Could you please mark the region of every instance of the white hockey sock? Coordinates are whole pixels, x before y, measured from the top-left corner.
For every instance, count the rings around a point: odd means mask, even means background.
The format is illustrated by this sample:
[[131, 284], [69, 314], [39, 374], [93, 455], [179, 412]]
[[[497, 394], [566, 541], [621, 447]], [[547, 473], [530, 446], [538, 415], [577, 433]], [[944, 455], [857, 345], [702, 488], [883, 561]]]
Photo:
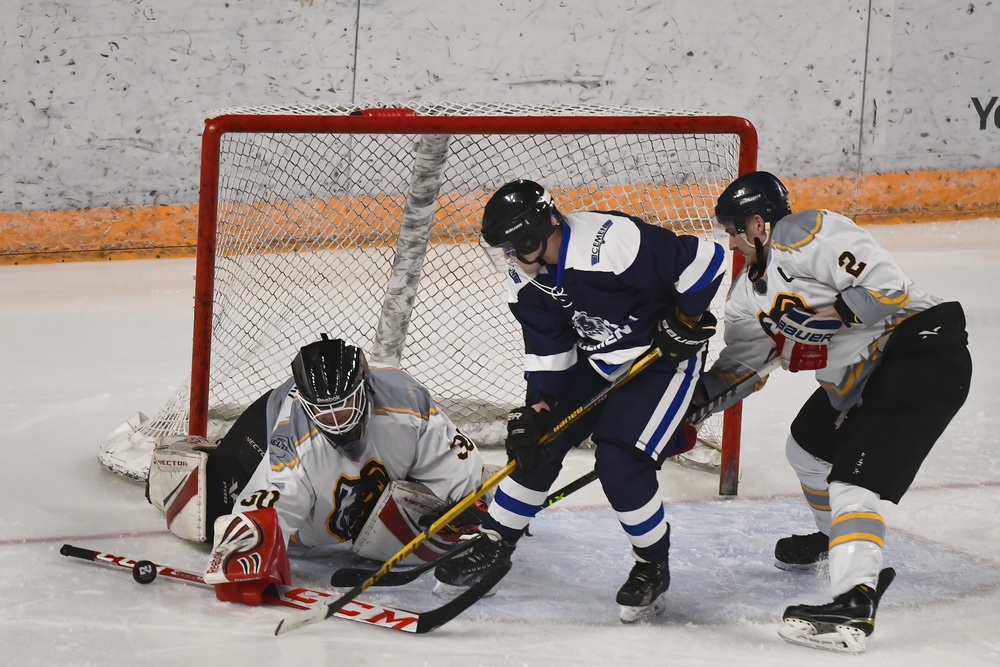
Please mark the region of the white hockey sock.
[[830, 486], [830, 497], [833, 516], [830, 538], [829, 564], [831, 584], [831, 593], [835, 597], [860, 584], [875, 587], [882, 567], [885, 532], [885, 523], [879, 512], [879, 496], [866, 489], [834, 481]]
[[831, 529], [831, 509], [829, 493], [829, 485], [827, 481], [832, 465], [809, 454], [796, 442], [793, 436], [789, 435], [786, 445], [786, 457], [799, 479], [803, 494], [813, 514], [818, 530], [829, 536]]

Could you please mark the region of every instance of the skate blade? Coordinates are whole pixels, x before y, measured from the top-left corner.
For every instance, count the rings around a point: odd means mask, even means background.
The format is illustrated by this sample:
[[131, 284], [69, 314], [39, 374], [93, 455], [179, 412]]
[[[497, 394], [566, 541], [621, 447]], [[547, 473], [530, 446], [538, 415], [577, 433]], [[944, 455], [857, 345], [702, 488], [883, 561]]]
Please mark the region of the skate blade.
[[784, 571], [805, 572], [817, 572], [822, 570], [827, 567], [829, 558], [825, 557], [814, 563], [806, 564], [796, 564], [786, 563], [776, 559], [773, 562], [774, 566], [779, 569]]
[[798, 619], [786, 619], [783, 626], [778, 628], [778, 633], [786, 642], [811, 648], [846, 654], [862, 654], [866, 649], [865, 643], [866, 635], [862, 630], [844, 625], [836, 625], [829, 629], [825, 626], [821, 634], [813, 623]]
[[661, 614], [665, 609], [665, 595], [663, 593], [649, 605], [641, 606], [620, 606], [620, 619], [622, 623], [630, 624], [642, 622], [653, 618]]
[[[454, 599], [467, 590], [473, 581], [466, 585], [457, 585], [447, 584], [443, 582], [437, 581], [431, 593], [437, 597], [448, 600]], [[497, 588], [493, 587], [481, 597], [486, 598], [496, 595]]]

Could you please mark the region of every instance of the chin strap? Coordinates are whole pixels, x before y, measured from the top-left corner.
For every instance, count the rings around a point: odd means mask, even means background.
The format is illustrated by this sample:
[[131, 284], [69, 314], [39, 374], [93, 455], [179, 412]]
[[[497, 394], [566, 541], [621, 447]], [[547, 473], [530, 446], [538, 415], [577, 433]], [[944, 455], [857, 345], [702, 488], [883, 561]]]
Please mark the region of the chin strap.
[[528, 260], [524, 258], [518, 253], [516, 255], [517, 259], [521, 262], [526, 265], [538, 264], [540, 267], [545, 265], [543, 258], [547, 249], [548, 238], [540, 240], [540, 251], [535, 260]]
[[[756, 292], [761, 295], [766, 294], [767, 288], [766, 275], [766, 257], [764, 249], [764, 243], [758, 238], [754, 238], [753, 243], [755, 250], [755, 260], [748, 269], [747, 276], [751, 282]], [[765, 241], [769, 240], [769, 234]]]

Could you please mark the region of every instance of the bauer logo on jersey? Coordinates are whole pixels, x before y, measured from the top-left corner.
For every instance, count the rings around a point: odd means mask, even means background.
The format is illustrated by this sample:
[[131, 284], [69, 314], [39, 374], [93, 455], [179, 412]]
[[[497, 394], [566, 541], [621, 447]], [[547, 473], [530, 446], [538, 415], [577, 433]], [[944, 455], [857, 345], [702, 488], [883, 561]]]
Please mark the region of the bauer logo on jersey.
[[777, 330], [787, 338], [805, 343], [816, 344], [828, 342], [833, 336], [836, 330], [820, 331], [807, 328], [800, 323], [793, 322], [788, 317], [784, 317], [777, 322]]
[[605, 238], [609, 229], [613, 224], [612, 220], [607, 220], [601, 227], [596, 234], [592, 245], [591, 258], [591, 265], [595, 265], [599, 263], [600, 259], [600, 251], [605, 242]]

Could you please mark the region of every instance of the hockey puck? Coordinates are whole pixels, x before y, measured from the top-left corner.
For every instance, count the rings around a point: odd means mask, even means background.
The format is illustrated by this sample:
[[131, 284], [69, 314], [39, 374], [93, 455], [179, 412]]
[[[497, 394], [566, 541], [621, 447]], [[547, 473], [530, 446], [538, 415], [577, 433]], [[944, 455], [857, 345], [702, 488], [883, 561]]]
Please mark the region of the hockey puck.
[[135, 581], [141, 584], [148, 584], [152, 582], [156, 579], [158, 573], [155, 564], [147, 560], [142, 560], [137, 562], [132, 569], [132, 574]]

